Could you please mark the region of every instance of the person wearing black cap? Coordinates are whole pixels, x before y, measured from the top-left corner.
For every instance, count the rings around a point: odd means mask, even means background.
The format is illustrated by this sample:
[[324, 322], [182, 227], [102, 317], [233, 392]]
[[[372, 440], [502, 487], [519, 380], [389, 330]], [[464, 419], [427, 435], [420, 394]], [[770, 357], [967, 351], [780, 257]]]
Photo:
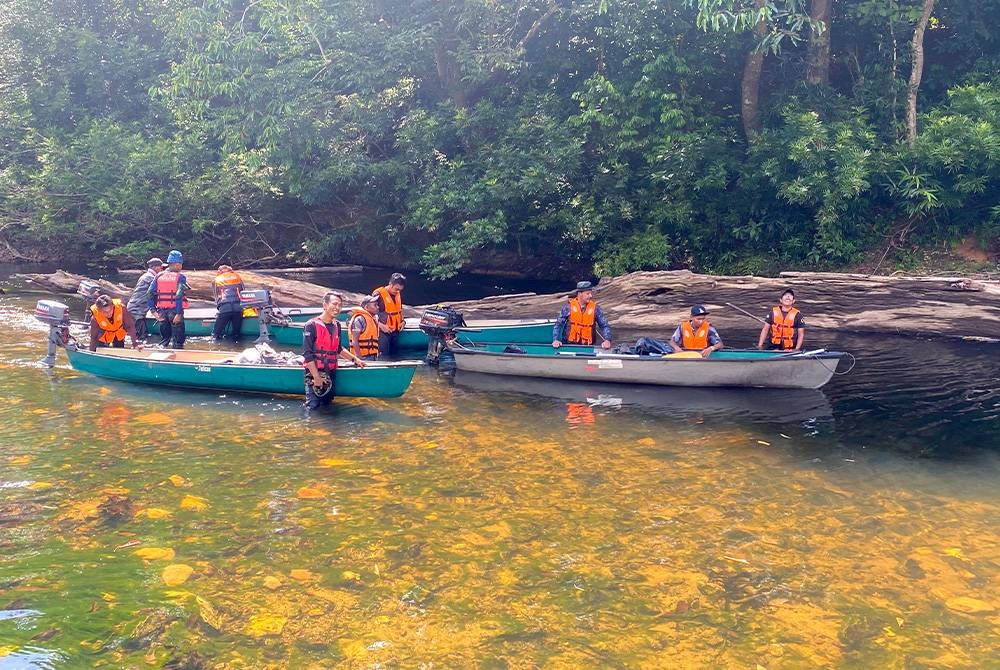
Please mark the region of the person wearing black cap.
[[377, 360], [379, 352], [379, 333], [377, 317], [378, 311], [377, 297], [373, 296], [366, 296], [361, 301], [361, 306], [352, 309], [348, 327], [351, 351], [354, 355], [363, 360]]
[[787, 288], [780, 297], [779, 305], [775, 306], [767, 316], [760, 333], [757, 348], [762, 349], [793, 351], [801, 351], [804, 343], [805, 333], [805, 324], [800, 311], [793, 306], [795, 302], [795, 295], [793, 289]]
[[376, 298], [378, 310], [379, 346], [380, 356], [396, 357], [398, 353], [398, 343], [399, 333], [404, 329], [404, 322], [401, 293], [405, 286], [406, 278], [403, 274], [397, 272], [392, 274], [387, 285], [374, 290], [372, 295]]
[[688, 351], [698, 351], [703, 358], [707, 358], [712, 352], [722, 349], [724, 345], [717, 331], [707, 320], [709, 312], [703, 305], [697, 304], [690, 309], [691, 318], [683, 322], [675, 331], [670, 341], [671, 346], [675, 352]]
[[146, 316], [149, 309], [147, 295], [149, 287], [158, 274], [167, 266], [159, 257], [153, 257], [146, 262], [146, 270], [139, 278], [126, 304], [126, 309], [135, 322], [135, 328], [138, 341], [145, 342], [148, 336]]
[[601, 347], [609, 350], [611, 346], [611, 329], [603, 309], [593, 300], [594, 288], [590, 281], [577, 282], [576, 290], [561, 309], [553, 329], [553, 348], [559, 348], [563, 343], [587, 346], [594, 344], [595, 332], [602, 338]]
[[96, 351], [98, 346], [107, 347], [124, 348], [126, 335], [131, 338], [133, 348], [141, 350], [142, 346], [136, 337], [135, 322], [133, 318], [119, 299], [113, 299], [105, 294], [98, 296], [94, 304], [90, 308], [91, 314], [89, 350]]

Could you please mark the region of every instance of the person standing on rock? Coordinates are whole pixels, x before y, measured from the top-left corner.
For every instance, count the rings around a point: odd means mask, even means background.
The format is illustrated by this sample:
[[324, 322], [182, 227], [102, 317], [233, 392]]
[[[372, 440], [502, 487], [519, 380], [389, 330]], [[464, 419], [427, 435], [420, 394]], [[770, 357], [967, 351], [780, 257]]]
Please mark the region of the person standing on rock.
[[576, 345], [590, 346], [594, 344], [595, 332], [602, 338], [601, 345], [603, 349], [611, 349], [611, 329], [603, 309], [593, 300], [594, 288], [590, 281], [577, 282], [576, 290], [561, 309], [553, 329], [553, 347], [558, 348], [564, 343]]
[[160, 326], [160, 346], [171, 346], [175, 349], [183, 349], [185, 338], [184, 311], [188, 304], [185, 294], [188, 290], [188, 284], [185, 276], [181, 271], [183, 264], [183, 254], [178, 250], [170, 250], [167, 259], [167, 269], [157, 275], [151, 283], [147, 292], [148, 306], [156, 312], [156, 318]]
[[392, 274], [388, 284], [374, 290], [372, 295], [376, 297], [378, 309], [379, 349], [380, 357], [398, 357], [398, 343], [399, 335], [405, 324], [403, 315], [401, 294], [405, 286], [406, 278], [403, 274], [397, 272]]
[[761, 349], [791, 351], [801, 351], [804, 343], [805, 335], [805, 324], [800, 311], [793, 306], [795, 302], [795, 295], [792, 289], [788, 288], [781, 294], [778, 305], [773, 307], [765, 319], [765, 323], [760, 332], [757, 348]]
[[139, 278], [126, 304], [126, 309], [135, 322], [137, 341], [145, 342], [148, 337], [148, 331], [146, 321], [146, 315], [149, 309], [147, 294], [150, 285], [157, 276], [167, 265], [158, 257], [152, 257], [146, 263], [146, 270]]

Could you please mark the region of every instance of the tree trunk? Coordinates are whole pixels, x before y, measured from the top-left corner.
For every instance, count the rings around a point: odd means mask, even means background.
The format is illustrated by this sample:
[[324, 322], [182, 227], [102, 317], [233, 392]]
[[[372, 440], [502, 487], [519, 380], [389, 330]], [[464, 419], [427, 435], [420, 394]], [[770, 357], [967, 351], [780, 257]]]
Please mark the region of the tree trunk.
[[[760, 82], [764, 59], [766, 53], [759, 48], [759, 42], [766, 35], [767, 27], [766, 21], [761, 20], [754, 28], [753, 32], [756, 39], [754, 47], [747, 56], [741, 81], [741, 114], [744, 130], [748, 143], [752, 142], [759, 129], [759, 104]], [[759, 9], [765, 6], [765, 0], [755, 0], [755, 4]]]
[[467, 104], [467, 92], [461, 77], [461, 68], [455, 56], [455, 52], [459, 45], [459, 40], [456, 34], [455, 17], [457, 9], [451, 2], [441, 2], [441, 34], [435, 46], [435, 59], [440, 85], [446, 96], [459, 108], [464, 108]]
[[825, 85], [829, 83], [830, 50], [831, 44], [831, 24], [833, 0], [812, 0], [810, 11], [811, 18], [815, 21], [821, 21], [824, 25], [824, 29], [819, 33], [811, 30], [808, 50], [806, 80], [809, 85]]
[[923, 41], [925, 32], [935, 5], [935, 0], [924, 0], [922, 12], [914, 31], [912, 43], [912, 67], [907, 92], [907, 143], [912, 147], [917, 139], [917, 100], [919, 87], [921, 82], [924, 59]]

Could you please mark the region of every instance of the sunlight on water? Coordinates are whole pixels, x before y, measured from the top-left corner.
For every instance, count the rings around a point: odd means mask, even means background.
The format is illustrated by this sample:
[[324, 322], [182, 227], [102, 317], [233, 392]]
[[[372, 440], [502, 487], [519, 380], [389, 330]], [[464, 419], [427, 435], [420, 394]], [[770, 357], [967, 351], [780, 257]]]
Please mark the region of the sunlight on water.
[[[959, 460], [921, 459], [892, 448], [895, 440], [919, 440], [937, 420], [863, 414], [863, 401], [852, 396], [761, 397], [739, 393], [635, 393], [635, 389], [514, 387], [459, 375], [453, 380], [423, 370], [403, 399], [338, 401], [333, 413], [304, 418], [297, 399], [167, 391], [101, 380], [64, 367], [43, 371], [44, 332], [24, 316], [28, 301], [0, 305], [0, 362], [7, 398], [0, 406], [0, 667], [591, 667], [763, 668], [886, 667], [969, 668], [991, 665], [1000, 628], [1000, 498], [992, 449]], [[868, 379], [862, 366], [858, 389], [871, 405], [893, 401]], [[980, 411], [957, 408], [990, 425], [996, 398], [979, 394]], [[928, 392], [957, 394], [940, 380]]]

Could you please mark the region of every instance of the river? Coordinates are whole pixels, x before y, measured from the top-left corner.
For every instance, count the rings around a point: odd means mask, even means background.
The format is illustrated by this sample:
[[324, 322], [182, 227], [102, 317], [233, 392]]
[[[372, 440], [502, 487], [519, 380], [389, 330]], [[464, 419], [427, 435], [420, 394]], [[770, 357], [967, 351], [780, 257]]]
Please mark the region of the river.
[[[168, 391], [100, 380], [69, 369], [63, 354], [53, 371], [40, 367], [46, 333], [30, 314], [37, 296], [13, 290], [0, 297], [0, 360], [6, 399], [0, 406], [0, 668], [152, 667], [811, 668], [999, 668], [995, 652], [1000, 626], [1000, 408], [995, 345], [935, 340], [814, 335], [813, 344], [854, 352], [858, 365], [819, 392], [709, 391], [530, 382], [421, 370], [403, 398], [387, 401], [339, 400], [332, 412], [305, 417], [295, 399]], [[733, 343], [752, 341], [749, 331], [723, 334]]]

